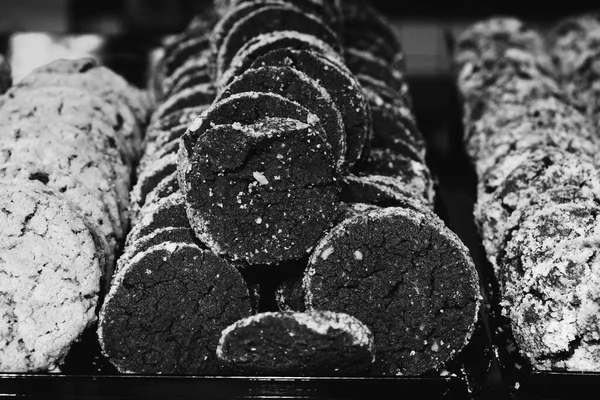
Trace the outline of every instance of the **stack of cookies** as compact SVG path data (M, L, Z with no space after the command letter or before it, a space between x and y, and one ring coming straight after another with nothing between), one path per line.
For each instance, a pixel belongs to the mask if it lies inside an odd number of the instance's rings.
M593 85L582 85L575 71L590 71L581 65L582 59L590 59L585 51L573 55L570 51L587 46L584 31L569 23L556 29L554 55L550 56L543 37L515 18L499 17L479 22L467 28L457 40L454 58L459 90L464 103L465 145L478 176L478 196L474 212L487 257L494 269L498 284L503 316L507 317L520 354L537 370L600 371L600 332L597 321L600 310L600 262L597 257L600 240L598 229L600 177L597 165L600 142L590 109L594 91ZM588 112L582 112L573 98L589 102Z
M129 228L129 194L136 164L141 150L142 133L149 116L149 102L145 93L131 86L120 76L91 59L57 60L39 68L13 86L3 95L0 110L1 131L0 182L2 197L2 237L0 271L4 277L0 280L2 327L0 331L0 370L9 372L57 369L71 345L96 320L97 310Z
M418 375L439 370L463 348L474 330L480 300L477 274L467 249L433 212L434 182L425 161L425 142L416 124L404 75L403 55L394 31L381 15L364 3L323 0L237 0L220 2L216 11L196 20L167 47L151 84L156 106L147 134L137 183L132 195L134 223L112 287L101 313L99 336L105 354L121 372L193 373Z

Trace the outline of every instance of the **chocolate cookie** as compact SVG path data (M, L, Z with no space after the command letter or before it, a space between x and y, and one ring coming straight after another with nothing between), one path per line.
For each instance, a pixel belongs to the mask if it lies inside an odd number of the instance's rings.
M346 149L346 137L341 113L326 90L320 84L303 73L291 67L274 67L266 66L254 69L250 69L231 82L217 98L216 102L237 93L248 92L259 92L276 93L305 107L318 117L327 137L328 142L331 145L337 168L341 171L345 163Z
M252 124L217 125L204 131L197 141L189 159L179 163L179 182L186 199L188 218L197 236L217 254L223 254L232 260L243 260L251 264L272 264L301 257L313 247L323 231L330 226L337 207L337 176L330 147L319 132L306 123L287 118L267 118Z
M251 314L251 308L248 290L239 272L232 266L209 251L203 250L194 245L167 242L153 247L135 256L117 272L109 293L101 309L98 333L102 351L121 373L200 374L205 375L216 374L218 370L215 352L221 331L234 322Z
M207 60L204 58L200 60L192 60L184 65L174 72L173 76L165 80L165 98L171 97L184 90L197 86L213 83L211 76L209 74Z
M347 150L346 161L349 168L360 159L372 136L371 125L371 115L368 103L365 97L360 84L349 70L345 70L338 64L316 53L303 50L279 49L270 52L253 61L252 68L257 68L261 66L290 66L304 73L321 84L333 99L342 114L347 142Z
M185 210L185 200L179 191L172 195L161 199L157 202L152 204L148 203L140 211L138 219L127 236L126 243L127 247L136 240L153 232L159 229L169 227L188 227L189 225Z
M289 30L283 30L261 34L251 39L247 42L236 52L229 65L218 80L217 87L221 90L229 84L232 80L246 71L256 59L274 50L286 48L292 48L298 50L307 50L312 52L316 52L326 57L339 63L343 63L342 55L325 42L312 35Z
M363 74L386 83L390 87L396 90L401 90L406 83L405 78L402 74L394 73L390 65L387 61L364 50L360 50L352 47L346 47L344 50L344 56L347 67L355 75Z
M351 314L364 322L373 333L376 347L375 375L418 375L441 367L466 345L473 331L478 315L480 300L478 275L468 250L458 237L446 227L443 222L430 213L422 214L409 209L389 207L353 216L338 225L322 238L312 254L304 278L307 309L324 309Z
M304 107L277 94L271 93L243 92L214 103L191 124L186 132L182 137L179 155L179 164L184 164L191 155L195 144L199 136L203 134L205 130L217 125L232 124L238 122L242 124L251 124L261 119L274 117L279 118L288 118L300 121L309 125L314 129L320 132L325 140L325 134L318 118Z
M294 6L280 6L266 6L252 12L232 26L219 49L216 66L218 79L227 68L234 56L247 41L254 37L264 33L287 30L291 30L315 36L330 45L339 52L341 47L336 33L317 17L307 14Z
M179 185L177 177L177 172L173 172L173 173L163 178L156 186L156 187L149 192L146 197L146 202L149 204L158 202L160 199L165 198L175 193L179 190Z
M183 109L200 107L210 105L213 101L216 94L211 83L205 83L182 91L166 99L152 114L152 121L156 121L161 119L168 115Z
M58 371L73 343L80 339L84 331L94 324L100 296L112 272L112 266L106 265L106 243L85 218L79 210L58 193L38 182L15 180L0 183L0 217L1 235L0 293L0 371L14 373L19 372Z
M219 360L225 370L245 374L276 375L355 375L368 373L374 360L373 336L364 324L350 315L328 311L313 311L304 313L284 312L265 312L238 321L223 330L216 353Z
M138 176L137 181L130 193L132 211L140 208L145 204L147 195L167 176L177 171L177 155L173 153L159 160L148 168L141 170Z

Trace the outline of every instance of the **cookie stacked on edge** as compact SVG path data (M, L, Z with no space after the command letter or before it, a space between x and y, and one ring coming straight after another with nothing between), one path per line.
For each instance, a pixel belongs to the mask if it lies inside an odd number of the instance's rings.
M600 177L597 167L599 139L590 111L582 113L573 99L590 99L593 86L578 87L575 91L575 64L589 56L577 53L571 58L569 51L585 44L571 24L557 30L553 58L548 51L544 37L515 18L497 17L475 23L464 31L457 40L454 58L459 91L464 101L465 145L479 178L477 203L474 212L488 259L492 265L499 285L502 312L508 319L519 351L535 369L546 370L600 371L600 351L597 318L600 307L599 261L596 256L599 244L597 215Z
M100 336L106 355L124 372L360 375L416 375L439 370L463 348L473 332L480 300L477 274L467 249L433 212L434 182L425 162L425 142L416 125L406 84L400 45L388 21L364 3L321 0L220 1L208 24L199 18L167 48L151 84L158 104L148 130L136 188L132 193L135 221L112 289L101 316ZM213 90L214 98L208 105L207 89ZM149 315L156 308L166 311L158 316ZM221 324L237 315L227 328ZM182 267L175 257L187 258Z
M140 153L141 136L149 114L149 103L145 93L127 83L122 77L91 59L56 60L39 68L12 86L3 96L0 112L1 129L0 184L2 188L2 233L3 237L0 290L3 294L0 312L3 321L0 344L0 370L11 372L52 370L59 368L71 345L97 318L97 309L105 292L129 226L129 196L134 168Z

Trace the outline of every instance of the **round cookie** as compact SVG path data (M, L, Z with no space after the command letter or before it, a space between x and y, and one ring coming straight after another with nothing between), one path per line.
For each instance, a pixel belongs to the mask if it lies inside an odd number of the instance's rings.
M555 196L547 203L528 207L521 216L518 226L512 230L510 238L507 242L502 260L505 283L502 295L504 312L511 320L512 331L521 354L529 360L536 370L560 370L595 371L600 364L598 313L600 309L598 275L600 264L596 254L599 245L598 236L598 202L577 198L573 200L573 191L560 193L558 202L553 201Z
M515 153L508 158L491 173L479 184L478 198L474 208L475 220L480 231L483 244L493 266L497 268L496 255L500 254L501 246L505 238L507 228L520 218L520 214L529 207L539 201L539 196L557 187L566 188L572 188L590 200L596 199L600 200L600 173L595 164L576 155L557 148L539 147L541 148L528 148Z
M412 159L396 153L388 149L380 149L376 148L371 150L366 161L360 165L360 168L355 168L354 173L358 176L378 175L391 177L402 183L405 187L407 191L433 205L435 201L435 189L436 183L427 165L423 162Z
M165 98L169 98L186 89L206 84L213 83L212 79L209 74L207 61L205 57L199 60L191 60L174 72L173 76L166 79L164 84L165 88Z
M417 195L407 190L402 182L390 177L375 175L358 176L348 175L341 180L341 190L340 197L341 201L348 203L360 203L374 205L381 207L397 207L408 208L423 213L429 213L433 212L433 204L427 199Z
M217 67L217 80L228 67L233 57L248 40L263 33L286 30L292 30L312 35L324 41L339 52L341 47L336 33L321 20L295 7L287 6L266 6L254 11L234 24L225 38L222 45L219 49L216 66Z
M312 52L316 52L326 57L339 63L343 63L342 55L325 42L312 35L289 30L278 31L261 34L251 39L242 46L236 53L232 59L228 67L217 81L217 87L221 90L229 84L234 79L249 69L254 61L258 58L274 50L285 48L292 48L298 50L307 50Z
M366 51L357 49L352 47L346 47L344 50L344 57L346 65L351 72L356 75L362 74L381 81L390 87L396 90L401 90L406 83L403 75L395 73L388 62Z
M375 375L418 375L441 367L466 345L473 331L478 315L480 300L478 275L467 248L439 219L430 213L422 214L409 209L389 207L356 215L345 220L323 237L311 256L303 281L307 309L323 309L350 314L364 322L373 333L376 348Z
M315 245L324 230L329 228L337 208L337 175L331 149L320 132L303 122L287 118L267 118L252 124L217 125L204 131L197 141L190 158L179 164L179 182L186 199L188 218L197 236L216 253L225 255L232 260L242 260L252 264L270 264L301 258Z
M365 97L360 84L351 72L343 69L340 65L316 53L303 50L295 50L287 48L272 51L260 57L253 62L252 68L257 68L261 66L290 66L304 73L321 84L333 99L342 114L347 141L347 152L346 161L349 168L363 156L363 152L368 145L372 137L371 120L371 115L368 103Z
M152 114L152 122L163 119L166 116L183 109L200 107L210 105L213 101L215 97L215 92L212 84L207 83L201 85L195 86L191 88L182 90L182 91L166 99Z
M503 58L507 50L517 50L528 53L534 56L540 64L552 69L550 58L546 50L545 41L538 31L528 26L517 18L505 16L496 16L476 22L465 29L456 39L453 52L453 63L456 69L460 70L467 63L480 61L485 59L498 60Z
M121 373L149 373L199 375L217 374L218 370L215 352L221 331L234 322L251 314L251 308L248 290L242 277L235 268L212 253L189 244L163 243L138 254L119 270L115 276L111 289L101 309L98 334L103 353Z
M12 85L12 69L10 64L4 56L0 53L0 94L4 94Z
M398 54L402 54L403 50L398 37L390 21L372 6L364 2L358 1L346 1L340 1L343 21L343 41L346 45L371 54L384 60L389 64L396 58Z
M534 145L540 146L546 144L556 147L594 159L598 155L596 149L600 146L594 127L586 117L569 104L558 99L551 98L533 101L525 106L523 118L515 118L505 124L499 129L495 127L486 127L482 120L478 127L484 127L470 137L467 143L467 152L475 161L475 165L478 176L482 176L512 150L528 148Z
M185 199L179 191L169 196L161 199L155 203L148 203L139 211L139 218L133 226L126 239L126 246L130 246L134 241L151 233L159 229L169 227L178 227L182 228L189 227L190 224L187 218L185 208L186 208Z
M314 311L305 313L283 312L264 312L240 320L223 330L217 349L216 354L224 370L244 374L301 376L308 375L358 375L368 373L374 360L374 351L373 336L367 327L357 319L347 314L324 311Z
M246 92L265 92L276 93L305 107L318 117L326 135L336 161L336 165L340 172L345 163L346 147L346 138L341 113L325 89L318 83L303 73L291 67L274 67L266 66L246 71L228 85L215 101L223 99L237 93Z
M320 132L325 140L325 134L317 117L302 106L277 94L271 93L243 92L214 103L193 122L182 137L179 153L178 163L182 166L191 155L197 139L208 129L217 125L232 124L238 122L242 124L251 124L261 119L274 117L279 118L288 118L300 121L309 125L314 129Z
M160 199L165 198L179 191L179 185L177 177L177 171L165 177L165 178L157 184L155 188L147 194L146 198L146 202L149 204L158 202Z
M103 280L110 278L112 268L105 264L106 243L85 220L80 211L58 193L37 182L15 180L0 183L0 227L2 262L0 266L0 338L0 372L27 372L58 371L72 345L96 320L96 310L104 285Z

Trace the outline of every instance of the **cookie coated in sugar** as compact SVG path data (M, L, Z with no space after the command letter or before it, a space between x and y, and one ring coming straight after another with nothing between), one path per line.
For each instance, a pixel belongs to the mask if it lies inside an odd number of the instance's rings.
M330 45L337 51L341 51L341 46L337 34L320 19L304 12L296 7L288 5L266 6L252 12L234 24L223 41L217 56L217 78L221 75L228 67L235 54L247 41L256 36L265 33L283 30L292 30L315 36Z
M505 282L501 303L505 313L511 320L511 327L520 352L538 369L555 370L598 371L600 359L598 313L600 309L598 273L600 269L597 253L600 243L598 239L598 217L600 209L596 202L573 196L574 192L568 193L548 193L544 196L554 196L549 201L528 207L521 215L520 221L511 230L510 238L506 241L501 263Z
M298 50L306 50L318 53L334 62L343 63L343 57L338 51L322 40L312 35L290 30L281 30L258 35L248 41L236 52L229 65L218 80L217 86L220 91L226 86L235 78L248 70L256 59L274 50L285 48L292 48Z
M340 223L323 238L312 253L303 281L307 309L323 309L350 314L362 321L373 332L376 352L374 375L404 375L415 376L440 368L463 348L471 336L477 319L481 300L478 275L468 250L456 235L447 228L441 220L430 213L424 214L408 209L389 207L357 214Z
M199 138L189 160L178 165L179 182L186 200L188 218L198 237L218 254L222 254L232 260L242 260L252 264L271 264L300 258L313 247L323 231L330 227L337 208L338 196L337 176L330 147L320 133L307 124L288 118L267 118L246 126L239 123L216 126L205 131Z
M203 250L194 245L167 242L150 248L134 257L116 273L109 293L100 312L98 335L103 353L121 373L134 373L204 375L218 374L218 367L215 352L221 331L234 322L251 314L251 306L248 290L242 277L234 267L209 251Z
M314 311L305 313L289 312L265 312L239 320L222 331L216 354L224 370L242 374L277 375L343 375L362 375L368 373L375 358L373 336L367 327L357 319L347 314L328 311Z
M325 88L302 72L291 67L283 66L277 67L265 66L246 71L227 86L217 97L216 101L226 98L236 93L247 92L259 92L276 93L303 106L318 117L327 137L328 142L331 146L337 167L341 172L345 163L346 151L346 136L340 111Z
M189 162L188 158L192 156L194 146L198 138L208 129L214 126L238 123L243 124L251 124L266 118L287 118L301 121L320 133L325 140L326 137L318 117L299 104L274 93L242 92L231 96L214 103L207 109L191 124L181 138L181 144L178 154L178 164L182 166ZM185 191L184 184L182 187Z
M361 158L368 147L372 137L372 122L370 109L360 84L354 75L346 68L317 53L304 50L297 50L286 48L272 51L256 59L252 64L252 68L257 68L263 66L288 66L303 72L307 75L321 84L330 95L342 114L346 134L347 148L346 162L349 169Z
M2 262L0 268L0 372L35 372L58 371L72 345L96 320L96 311L102 291L112 272L112 267L106 264L107 243L85 219L81 212L57 192L36 181L0 181L0 213Z

